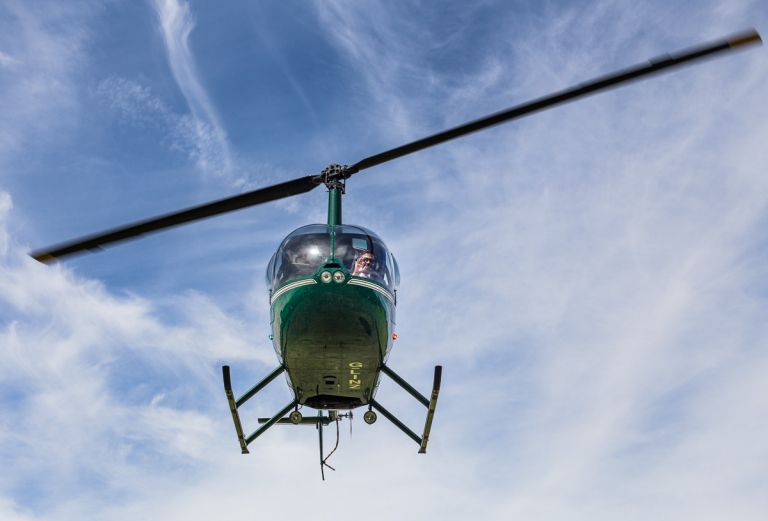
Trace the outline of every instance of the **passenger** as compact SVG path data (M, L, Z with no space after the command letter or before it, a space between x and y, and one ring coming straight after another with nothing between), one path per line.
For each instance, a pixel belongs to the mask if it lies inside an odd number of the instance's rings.
M357 260L355 261L352 275L364 278L380 281L380 275L377 271L377 267L374 256L371 252L363 252Z

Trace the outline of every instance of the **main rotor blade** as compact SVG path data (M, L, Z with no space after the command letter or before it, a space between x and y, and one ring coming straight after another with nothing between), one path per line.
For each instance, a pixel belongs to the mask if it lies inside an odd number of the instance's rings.
M762 41L758 33L753 29L729 37L680 52L673 56L667 55L651 60L647 63L628 68L508 109L364 159L345 170L347 176L363 170L489 127L504 123L550 107L572 101L654 74L666 71L692 61L749 44L758 44ZM105 245L193 221L307 192L319 185L323 180L318 176L308 176L291 181L139 222L30 253L32 257L41 262L48 262L85 251L98 251Z
M307 176L301 178L227 198L134 223L124 226L30 253L34 259L44 263L55 261L68 256L86 251L97 252L105 245L143 235L152 232L248 207L304 193L310 191L320 184L316 176Z
M399 147L368 157L349 167L350 174L378 165L430 147L539 111L597 93L622 84L638 80L644 77L672 69L683 64L725 51L732 50L748 44L759 44L763 41L753 28L744 32L679 52L673 56L667 55L652 59L648 63L636 65L608 75L599 77L569 88L450 129Z

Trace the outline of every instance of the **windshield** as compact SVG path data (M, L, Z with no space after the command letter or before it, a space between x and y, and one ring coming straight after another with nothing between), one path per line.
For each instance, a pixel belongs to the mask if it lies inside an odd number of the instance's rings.
M303 227L296 230L286 237L270 262L267 271L267 284L273 289L290 280L302 277L310 276L330 257L330 230L328 226L316 224Z
M393 272L393 263L386 245L378 236L369 230L358 226L341 225L335 227L334 253L337 258L353 276L375 280L392 291L395 287Z
M334 256L352 276L373 280L394 291L399 281L399 273L393 257L382 240L374 233L362 227L349 225L333 226L334 240ZM267 287L273 290L292 279L312 276L331 256L331 226L315 224L299 228L286 237L270 261L267 268L266 279Z

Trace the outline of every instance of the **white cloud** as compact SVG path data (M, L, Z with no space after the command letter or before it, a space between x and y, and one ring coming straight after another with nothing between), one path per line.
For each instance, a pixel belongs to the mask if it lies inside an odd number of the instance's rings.
M45 145L54 135L57 140L62 140L61 128L67 128L74 121L77 104L76 88L71 77L82 68L82 51L90 36L85 22L92 16L92 7L84 3L72 4L52 1L32 3L14 0L10 0L2 5L11 23L4 23L3 50L0 54L0 65L3 69L3 74L0 78L0 112L3 116L0 126L0 164L6 161L9 154L17 152L30 144ZM67 30L55 31L50 28L66 26Z
M188 39L195 23L188 2L176 0L152 0L159 20L171 69L178 85L190 107L193 117L181 120L185 132L195 136L198 149L196 156L197 165L205 171L226 178L232 176L233 168L229 145L226 132L212 103L198 76L193 56L189 48Z
M0 51L0 66L9 69L20 62L11 56Z
M226 143L222 146L220 130L204 122L190 114L176 114L161 100L152 94L150 88L142 86L136 82L122 78L110 77L99 83L97 95L106 100L125 122L142 127L155 127L167 134L168 147L186 154L202 172L225 176L232 173L230 155Z
M0 223L4 222L8 214L11 210L13 206L10 194L4 192L0 192ZM8 252L9 235L3 226L0 230L0 257L4 257Z
M35 518L31 514L21 511L15 503L8 499L0 497L0 517L5 520L10 521L29 521Z
M0 229L5 245L0 262L0 411L0 457L5 463L0 485L5 490L16 488L23 497L30 491L21 487L50 487L52 479L59 483L48 497L56 502L75 496L85 500L81 487L113 497L137 497L145 482L141 468L170 466L193 467L213 457L209 447L230 427L211 416L210 406L226 411L219 373L210 371L225 361L267 368L275 363L272 353L254 350L247 326L228 317L202 295L190 294L170 298L164 303L152 303L135 296L113 296L98 282L79 278L61 265L45 266L34 261L8 236L5 225L11 205L9 194L1 192ZM13 512L13 505L4 499L3 511ZM207 388L200 403L199 385ZM36 454L56 455L37 459Z
M225 176L235 187L244 191L283 181L287 178L296 177L301 175L267 163L256 163L244 160L237 154L231 152L228 146L221 146L220 131L190 114L180 114L174 111L162 100L153 94L150 88L141 85L136 81L115 77L110 77L100 82L96 90L96 95L107 103L113 111L117 113L123 123L139 128L159 131L163 137L161 141L171 149L186 155L201 172Z

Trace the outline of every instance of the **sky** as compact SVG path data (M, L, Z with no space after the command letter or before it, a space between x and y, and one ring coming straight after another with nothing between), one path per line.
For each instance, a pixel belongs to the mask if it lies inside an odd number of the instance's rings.
M243 392L278 365L270 342L264 269L283 237L299 226L326 220L325 190L195 223L47 267L28 258L29 251L107 228L321 171L331 163L348 164L415 139L645 60L752 27L768 35L768 6L758 0L533 2L481 0L456 3L325 0L285 2L150 0L3 0L0 14L0 520L72 520L277 518L318 506L324 516L382 519L765 519L768 514L768 209L768 52L758 46L522 119L362 172L348 181L343 220L375 230L398 258L401 273L395 346L388 365L426 394L435 364L443 365L443 382L427 456L388 421L341 423L340 444L321 482L315 431L274 426L241 456L221 382L221 365L230 365L236 395ZM240 410L247 432L291 399L281 378ZM416 431L424 424L424 408L385 378L376 398Z

